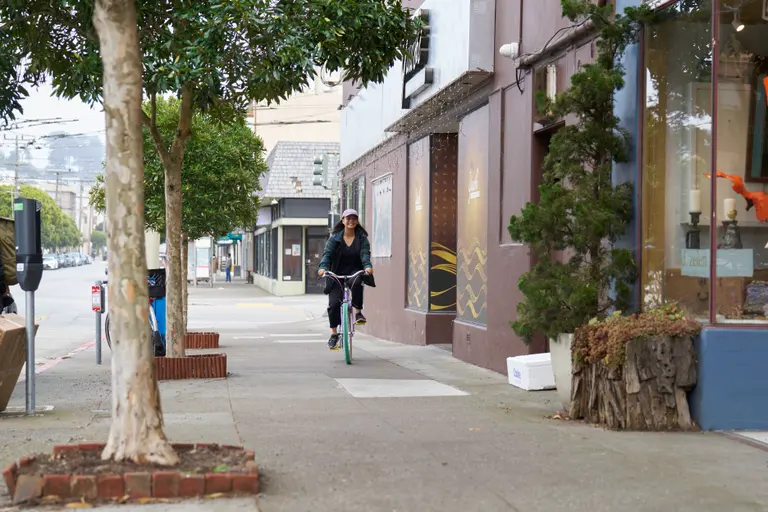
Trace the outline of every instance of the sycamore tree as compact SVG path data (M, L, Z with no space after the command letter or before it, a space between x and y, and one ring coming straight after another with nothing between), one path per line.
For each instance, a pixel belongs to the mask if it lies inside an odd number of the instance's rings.
M165 436L147 317L147 268L144 250L144 182L142 125L148 127L165 169L167 243L170 250L169 329L173 340L171 356L183 353L179 290L183 275L180 266L181 220L181 167L195 111L205 111L223 122L240 116L250 100L278 101L304 86L318 65L332 72L342 70L345 78L365 84L382 80L388 69L406 53L407 40L417 37L419 25L396 0L358 0L349 3L332 0L240 0L233 2L198 0L10 0L0 3L0 43L7 39L20 46L0 56L17 70L23 59L31 83L37 74L46 73L57 95L103 105L106 121L106 176L105 180L110 282L110 307L114 332L112 374L112 424L102 458L173 466L180 460ZM178 125L171 139L164 138L158 128L155 109L143 113L141 106L144 95L155 105L159 95L176 94L181 104ZM20 110L14 99L24 94L18 87L0 82L0 115L7 119L10 111Z
M343 70L344 78L361 82L381 81L394 62L406 54L407 41L417 35L421 22L410 17L400 0L238 0L135 0L142 64L143 92L152 107L149 112L139 111L141 123L148 128L164 169L165 178L168 309L167 326L171 358L183 356L182 285L186 271L181 264L181 240L182 194L181 171L195 111L205 111L224 122L241 116L250 101L277 101L304 87L319 65L331 72ZM91 21L94 14L94 0L12 0L0 3L0 19L7 20L15 41L24 41L23 53L29 58L29 69L50 74L55 93L66 98L78 97L88 103L105 102L98 40ZM180 99L180 116L172 136L162 134L154 107L159 96L171 93ZM113 9L125 9L126 0L95 2Z
M207 113L198 112L192 117L191 136L188 142L182 167L182 247L186 247L189 240L195 240L205 236L220 237L240 227L254 226L257 218L259 203L255 191L259 189L259 178L268 170L263 156L264 148L261 139L253 134L243 118L224 124ZM150 132L144 128L144 210L146 226L158 232L164 232L166 221L163 165L158 153L152 144ZM157 98L156 111L158 128L164 137L171 137L176 129L180 113L180 102L176 99ZM100 175L90 192L91 204L101 212L105 209L104 177ZM188 298L186 278L183 283L183 319L186 327ZM186 268L186 251L182 251L182 267ZM151 106L145 104L147 111Z

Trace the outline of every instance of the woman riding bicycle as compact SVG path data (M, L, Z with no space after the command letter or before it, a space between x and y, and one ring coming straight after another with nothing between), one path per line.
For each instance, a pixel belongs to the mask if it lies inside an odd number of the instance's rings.
M325 246L324 253L319 268L318 274L321 278L329 269L333 274L344 276L351 275L362 270L366 272L363 278L354 280L351 284L352 296L352 305L357 311L355 317L355 324L360 325L366 324L366 319L362 312L363 306L363 283L374 288L373 269L370 254L370 244L366 230L360 225L357 211L353 209L348 209L343 212L341 221L335 226L330 237ZM333 350L337 349L339 338L338 327L341 323L341 304L344 292L337 279L327 279L324 292L329 296L328 316L332 333L328 342L329 349Z

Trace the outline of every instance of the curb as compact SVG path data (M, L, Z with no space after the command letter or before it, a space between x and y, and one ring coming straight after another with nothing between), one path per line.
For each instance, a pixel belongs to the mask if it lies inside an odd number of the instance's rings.
M48 496L64 499L101 500L119 499L126 496L130 499L151 498L194 498L216 493L243 495L254 495L259 493L259 480L258 467L255 462L255 452L238 446L225 445L221 448L244 451L247 459L246 467L242 472L223 473L189 474L167 468L159 470L107 475L92 475L46 474L42 476L18 475L18 470L32 463L34 458L24 457L6 467L2 473L15 505ZM88 443L76 445L58 445L53 447L53 458L61 458L84 451L102 451L106 443ZM210 446L202 444L171 444L177 452L191 451L197 448Z

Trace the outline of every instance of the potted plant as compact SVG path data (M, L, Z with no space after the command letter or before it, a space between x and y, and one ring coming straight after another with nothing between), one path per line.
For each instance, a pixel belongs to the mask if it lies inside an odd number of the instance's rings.
M587 324L576 328L573 344L573 392L569 411L572 419L579 419L617 429L640 430L689 430L695 427L690 415L687 394L697 383L696 355L692 339L701 331L701 324L693 318L684 314L675 304L667 304L643 313L625 316L618 312L603 319L594 319Z
M562 0L563 14L574 23L590 17L598 32L596 60L572 75L570 88L551 101L541 93L537 96L540 111L551 113L559 119L575 120L552 135L548 154L544 161L539 202L526 204L519 215L511 217L508 229L513 240L528 244L534 261L531 269L520 278L518 285L524 297L517 305L517 319L511 323L514 331L528 343L537 332L549 337L555 381L565 409L570 401L571 371L571 344L574 331L592 318L602 318L615 309L626 309L630 302L636 267L631 252L617 245L633 215L632 188L630 183L614 184L612 180L613 162L627 162L629 139L614 112L614 93L624 85L624 71L619 59L628 45L636 40L643 21L648 19L651 11L646 7L628 8L623 15L615 14L611 4L600 6L588 0Z

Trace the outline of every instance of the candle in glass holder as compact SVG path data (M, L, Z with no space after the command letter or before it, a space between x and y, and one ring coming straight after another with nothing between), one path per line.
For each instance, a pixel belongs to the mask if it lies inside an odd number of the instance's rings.
M689 191L689 213L701 213L701 191L697 189Z
M724 216L727 220L728 219L728 215L731 211L735 210L735 199L731 198L726 198L724 201Z

